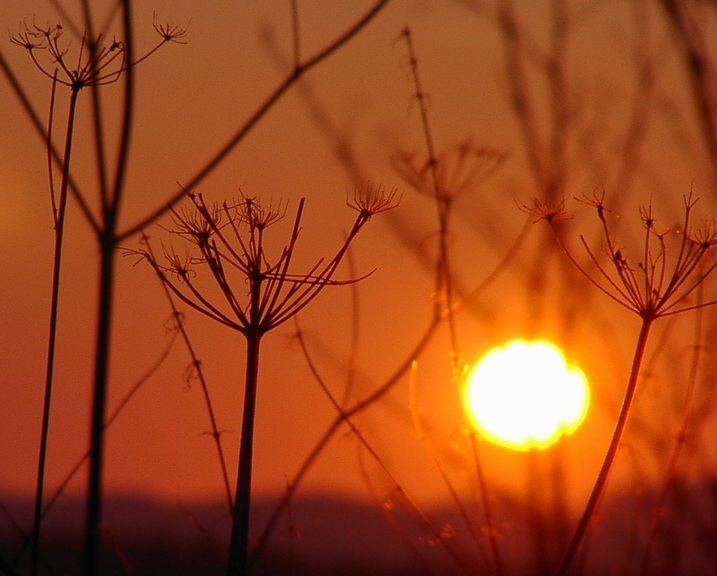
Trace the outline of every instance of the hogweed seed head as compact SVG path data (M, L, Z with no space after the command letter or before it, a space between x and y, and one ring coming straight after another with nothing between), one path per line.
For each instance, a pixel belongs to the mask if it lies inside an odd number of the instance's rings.
M394 168L403 179L414 189L423 195L436 197L440 200L449 201L482 182L498 170L507 157L505 153L492 148L478 146L469 139L464 139L437 156L426 161L406 152L399 152L394 159Z
M567 213L565 209L565 200L561 199L559 203L555 204L547 203L535 197L532 204L533 205L519 204L518 209L532 217L533 217L533 223L544 221L553 226L556 221L562 219L567 218Z
M334 279L335 272L360 228L374 214L388 210L397 204L396 190L387 191L381 186L368 185L360 189L349 203L358 213L351 232L331 258L318 260L306 271L297 273L292 270L293 258L299 234L304 201L300 201L288 240L276 258L269 258L264 251L264 231L285 215L286 203L265 205L255 198L241 194L238 200L208 206L201 194L187 194L193 205L182 210L172 209L174 228L169 230L190 244L183 257L174 250L165 250L165 264L160 265L149 250L138 251L153 267L167 287L185 303L205 315L246 335L263 334L297 314L327 286L336 286L358 281L364 277L343 281ZM209 295L194 279L202 272L208 273L218 290Z
M100 86L116 82L128 67L133 66L146 59L163 45L169 42L185 44L186 29L173 24L159 24L155 13L153 27L161 37L161 41L146 53L134 62L127 62L125 44L121 41L113 38L110 42L105 42L102 33L95 38L89 38L85 35L81 37L77 56L73 64L68 58L70 42L63 42L63 28L61 24L40 26L33 21L32 25L23 22L20 31L11 36L11 42L27 51L34 64L45 76L76 91L88 86ZM49 62L43 62L35 53L39 51L46 51L49 56Z
M589 281L613 300L645 319L652 319L696 308L686 302L697 287L704 282L717 266L717 262L704 263L703 259L712 246L717 245L717 231L713 220L702 228L692 229L691 224L692 211L698 200L692 193L684 197L684 211L683 222L672 229L659 230L651 202L639 209L639 214L645 233L640 257L632 263L623 248L618 247L606 216L608 209L604 205L604 193L583 197L578 200L595 208L603 229L603 239L606 245L606 254L611 266L607 267L581 234L580 239L590 259L597 270L597 276L593 276L578 262L565 245L554 223L555 218L562 213L562 208L554 209L538 202L532 207L523 210L537 217L535 221L544 220L550 224L558 241L572 262ZM709 302L698 306L712 305L716 302ZM672 245L676 239L678 246Z
M364 221L368 221L373 215L393 209L400 203L401 197L398 193L398 189L394 187L388 191L384 186L367 182L360 186L355 188L352 199L347 199L346 204L359 213L359 218Z
M164 43L171 42L179 44L187 44L186 38L187 34L187 26L183 27L173 23L159 23L156 11L153 15L153 28L162 39Z

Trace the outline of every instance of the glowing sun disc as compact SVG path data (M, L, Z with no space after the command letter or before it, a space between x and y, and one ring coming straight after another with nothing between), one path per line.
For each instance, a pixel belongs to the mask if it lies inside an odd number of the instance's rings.
M464 401L471 422L484 437L492 442L514 450L525 451L533 448L544 449L556 442L564 434L570 434L576 430L585 418L589 403L589 389L585 375L578 367L568 365L561 350L548 341L514 340L491 350L482 357L469 375L464 393Z

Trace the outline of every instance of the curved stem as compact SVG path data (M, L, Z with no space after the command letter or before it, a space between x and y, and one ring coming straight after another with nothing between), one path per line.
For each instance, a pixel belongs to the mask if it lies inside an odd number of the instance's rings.
M641 366L650 330L655 319L654 315L645 315L642 319L642 323L636 346L630 375L622 405L610 443L601 468L582 516L556 576L565 576L575 556L589 525L600 497L605 487L607 479L616 455L634 398Z

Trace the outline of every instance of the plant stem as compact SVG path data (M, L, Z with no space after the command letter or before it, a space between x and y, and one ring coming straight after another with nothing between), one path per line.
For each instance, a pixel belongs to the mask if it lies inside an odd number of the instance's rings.
M656 317L646 312L642 319L642 323L636 346L630 375L622 405L610 443L601 468L582 516L566 553L557 574L559 576L565 576L586 532L600 497L606 484L608 476L616 455L634 398L641 366L650 330Z
M246 573L247 561L248 536L250 513L251 486L254 426L260 343L262 332L256 328L246 333L247 345L247 357L245 383L245 389L237 480L232 528L227 576L242 576Z
M109 222L107 231L103 232L100 238L101 255L97 337L96 341L94 386L93 393L89 477L87 503L85 552L85 576L93 576L99 574L101 509L102 501L102 476L104 429L104 418L107 395L107 380L109 369L110 337L114 273L115 247L114 226Z
M48 349L46 363L46 374L39 454L31 554L31 575L36 576L38 567L40 534L43 511L43 496L51 401L54 376L54 364L59 303L59 294L61 263L63 246L65 213L66 209L69 178L69 169L78 91L73 89L70 98L60 193L55 221L55 238L49 328ZM52 179L52 173L48 176Z

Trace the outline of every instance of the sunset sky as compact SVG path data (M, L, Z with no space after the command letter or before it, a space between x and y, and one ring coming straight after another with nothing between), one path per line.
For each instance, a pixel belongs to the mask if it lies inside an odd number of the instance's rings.
M345 203L362 180L399 190L401 204L390 213L376 215L358 237L337 278L346 279L376 271L355 286L330 287L298 316L316 368L339 400L350 381L349 406L390 380L418 344L433 314L437 228L435 200L412 189L394 167L400 152L425 160L426 148L403 30L410 27L438 157L451 163L465 140L483 152L487 168L499 156L501 165L456 197L449 238L456 288L465 296L491 281L456 310L458 341L464 361L470 364L490 348L513 338L554 338L588 377L594 400L584 425L557 447L540 454L518 453L482 441L480 454L489 484L499 493L524 494L530 483L560 469L572 508L583 503L605 450L629 370L639 319L593 289L568 267L542 226L518 208L543 195L513 103L510 66L492 2L405 0L390 2L363 31L292 87L196 190L211 202L236 198L240 191L268 203L286 201L286 218L267 232L272 249L279 250L289 235L300 197L306 198L295 271L335 252L356 215ZM695 210L695 224L717 213L714 175L705 149L679 45L660 10L616 2L570 2L565 62L567 104L558 102L545 86L545 53L552 49L548 2L518 2L515 11L525 40L526 86L544 165L550 165L555 110L566 105L565 153L559 192L573 216L565 226L567 242L587 265L579 234L604 254L593 209L572 199L604 189L607 204L620 204L613 221L625 247L633 250L643 240L637 207L652 200L661 226L672 226L682 219L682 196L692 188L701 199ZM162 205L214 155L292 70L290 2L197 2L160 0L135 5L136 53L140 55L157 43L152 20L187 27L186 43L169 43L137 67L135 122L120 229L125 230ZM181 339L172 340L171 313L157 278L148 264L124 250L117 262L108 412L167 354L106 432L105 489L184 501L223 497L219 467L199 381L187 377L191 360ZM0 86L0 494L31 494L35 484L47 342L53 234L45 147L4 76ZM450 344L445 323L385 397L355 418L356 425L405 489L428 504L447 498L444 484L427 447L434 450L465 493L475 495L475 477L459 392L451 377ZM46 488L50 494L87 449L95 330L98 251L96 239L73 198L68 205ZM281 493L337 415L312 375L295 336L296 326L290 321L266 336L261 355L254 472L258 493ZM669 449L678 425L684 387L665 385L687 379L695 318L686 314L657 329L648 355L649 377L638 397L630 450L615 475L616 486L628 486L640 475L649 481L663 472L653 446ZM246 343L241 335L181 307L209 386L232 482L236 473ZM303 480L302 491L329 491L358 498L391 492L386 475L345 425L333 437ZM59 21L50 1L5 0L0 7L0 50L46 124L52 83L10 39L25 24L45 26ZM299 2L300 59L309 59L367 11L369 2ZM90 91L81 91L72 172L93 210L98 209L90 117ZM103 88L110 159L115 149L121 84ZM166 216L146 229L155 249L184 248ZM58 86L53 133L58 148L64 139L68 90ZM693 474L716 474L717 455L696 439L691 452L703 455ZM68 493L83 494L87 474L84 467L69 485ZM70 62L80 43L65 23ZM704 24L717 54L714 12ZM703 359L704 375L716 369L714 350ZM122 243L129 251L141 248L139 234ZM417 413L428 439L422 442L412 419ZM714 417L704 423L700 435L715 431ZM714 338L714 310L703 318ZM493 272L522 238L508 265ZM97 3L97 20L103 22L107 3ZM358 297L358 326L351 311L353 296ZM635 447L655 441L644 453ZM632 148L631 129L640 143Z

